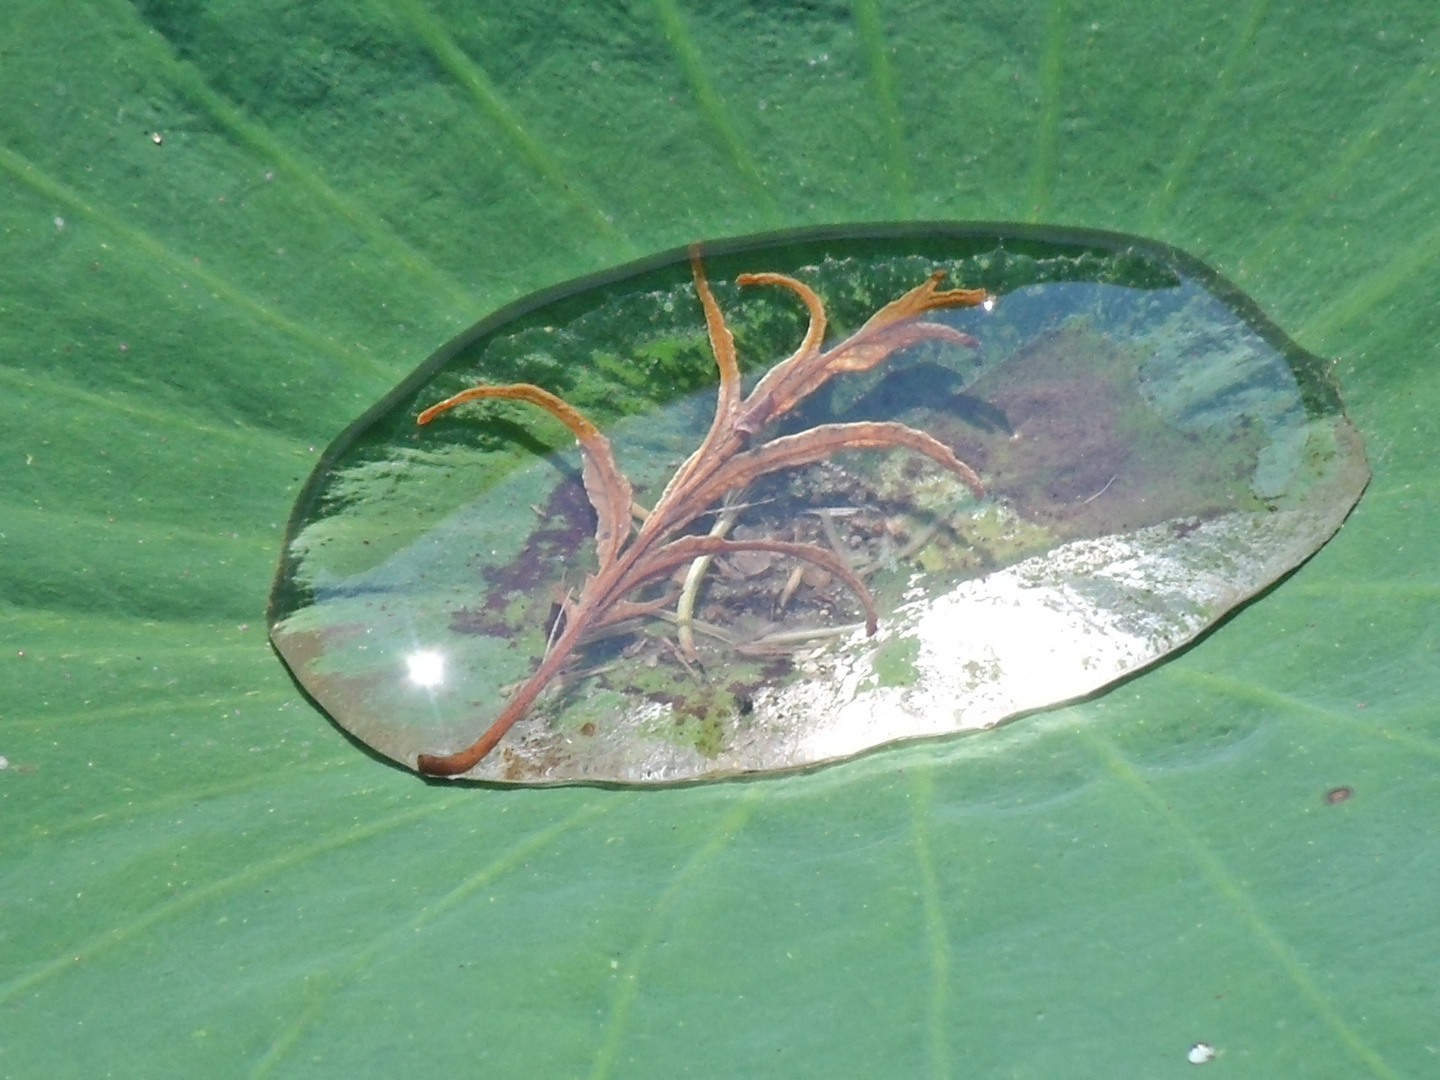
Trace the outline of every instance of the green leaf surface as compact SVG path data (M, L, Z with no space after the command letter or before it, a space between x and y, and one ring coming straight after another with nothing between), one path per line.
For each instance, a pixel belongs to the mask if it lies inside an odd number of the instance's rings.
M1212 1042L1216 1076L1423 1078L1437 1069L1440 756L1435 342L1440 325L1436 12L1426 3L944 3L472 5L455 0L10 2L0 60L0 755L0 1076L1066 1076L1189 1076L1188 1045ZM903 217L1042 221L1143 233L1189 250L1235 280L1305 347L1333 358L1375 471L1370 490L1337 538L1295 574L1180 657L1093 700L978 737L905 746L803 776L655 791L433 787L353 746L299 694L265 641L262 612L286 514L318 451L443 340L518 295L691 240L788 226Z

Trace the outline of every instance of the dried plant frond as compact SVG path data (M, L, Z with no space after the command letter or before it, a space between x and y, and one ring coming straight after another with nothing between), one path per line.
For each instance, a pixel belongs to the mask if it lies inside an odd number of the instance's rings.
M869 370L898 350L922 341L936 340L974 346L974 339L948 326L919 319L925 312L939 308L978 305L988 298L982 289L939 290L944 271L933 272L926 282L881 308L858 330L828 350L821 349L827 323L822 300L804 282L776 273L741 274L740 285L773 285L792 290L809 311L809 327L794 354L773 366L744 398L734 341L708 284L697 249L691 249L691 267L719 377L715 417L698 449L679 467L637 528L632 486L616 462L609 441L587 418L558 396L531 384L472 387L426 409L416 419L422 425L459 404L482 399L521 400L551 413L575 435L582 453L584 489L597 514L596 542L598 566L576 597L567 598L539 667L512 694L497 717L471 746L447 755L420 755L416 765L422 773L453 776L465 773L483 759L561 671L577 646L596 630L639 616L654 614L674 600L673 594L641 602L628 599L636 590L697 559L739 552L763 551L807 562L846 584L865 609L867 634L876 631L875 603L859 574L838 554L817 544L773 539L731 539L718 535L681 534L720 501L765 474L825 460L838 451L900 447L927 456L956 475L979 497L985 489L976 473L936 438L899 422L830 423L756 444L757 436L839 373Z

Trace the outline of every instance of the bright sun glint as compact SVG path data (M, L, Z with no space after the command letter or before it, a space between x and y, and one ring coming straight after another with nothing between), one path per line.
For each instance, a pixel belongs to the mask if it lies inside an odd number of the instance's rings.
M409 680L417 686L428 688L440 685L444 680L444 657L440 652L422 650L409 654L406 658Z

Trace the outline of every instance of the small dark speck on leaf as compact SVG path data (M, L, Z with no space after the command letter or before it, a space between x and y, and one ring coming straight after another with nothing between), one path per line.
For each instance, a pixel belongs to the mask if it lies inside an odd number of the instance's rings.
M1348 800L1353 794L1353 788L1346 786L1340 786L1331 789L1326 792L1324 798L1326 803L1333 805Z

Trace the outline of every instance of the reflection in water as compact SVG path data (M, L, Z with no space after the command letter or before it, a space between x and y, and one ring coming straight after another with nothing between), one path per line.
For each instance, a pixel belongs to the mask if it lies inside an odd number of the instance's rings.
M443 684L445 677L445 659L442 653L431 650L420 650L406 656L409 681L416 686L423 688L433 688Z

